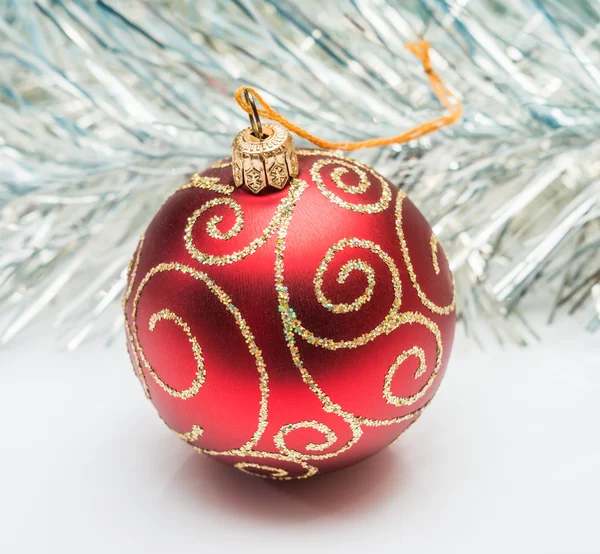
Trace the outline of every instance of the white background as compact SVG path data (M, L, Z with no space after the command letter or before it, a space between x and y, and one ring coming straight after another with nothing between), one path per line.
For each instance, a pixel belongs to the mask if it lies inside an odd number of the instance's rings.
M579 325L564 318L557 325L540 327L543 343L527 348L489 346L485 352L459 334L446 378L436 398L421 418L393 447L348 470L302 482L276 483L247 476L195 453L167 429L145 399L121 343L109 349L93 342L72 353L63 352L48 339L29 343L22 339L0 353L0 485L0 553L69 553L247 553L380 552L411 553L600 553L600 361L598 336L587 335Z

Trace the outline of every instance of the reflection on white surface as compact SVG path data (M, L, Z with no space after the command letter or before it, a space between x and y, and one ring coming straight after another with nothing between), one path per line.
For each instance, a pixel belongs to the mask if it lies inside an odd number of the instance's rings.
M121 343L107 350L93 342L72 353L60 352L50 344L16 344L0 353L0 417L3 425L0 446L0 552L31 552L92 553L129 552L279 552L389 551L485 553L506 552L590 552L599 544L594 532L600 481L600 446L598 438L600 380L598 339L591 335L568 336L566 323L541 329L544 342L529 348L482 351L459 336L449 370L436 399L420 419L394 446L353 468L304 482L278 483L249 477L193 452L165 427L145 399Z

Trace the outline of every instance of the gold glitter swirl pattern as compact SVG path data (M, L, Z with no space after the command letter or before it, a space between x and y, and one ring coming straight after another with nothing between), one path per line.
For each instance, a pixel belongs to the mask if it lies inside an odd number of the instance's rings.
M260 468L256 465L252 466L256 469L262 469L267 471L278 470L276 475L264 475L251 472L250 474L256 476L273 478L279 480L283 480L302 479L310 477L318 473L318 469L301 459L281 454L254 450L245 446L239 449L235 449L223 452L205 449L194 446L194 448L197 452L215 457L224 456L265 459L285 462L297 465L304 469L306 473L299 475L291 475L285 470L271 466L261 464ZM245 464L250 462L239 462ZM247 468L244 464L242 467ZM239 469L243 469L235 465Z
M234 466L252 475L282 480L301 479L311 477L317 473L318 469L302 460L281 454L253 450L266 428L268 417L268 377L261 352L256 345L254 338L238 310L233 305L228 295L203 273L199 272L192 268L178 263L168 263L153 268L140 284L134 304L134 310L137 310L137 304L144 286L153 275L159 272L176 270L190 275L205 282L209 288L234 315L251 352L255 356L260 376L261 406L257 430L251 440L239 448L222 451L217 451L193 446L197 452L217 457L221 456L250 457L280 461L297 464L306 472L301 475L290 475L286 470L268 465L258 464L243 461ZM289 221L294 207L299 197L308 185L304 181L295 180L292 184L287 200L281 203L277 216L284 220ZM190 437L189 433L177 433L182 438L188 442ZM267 476L259 473L251 469L267 472Z
M406 267L413 285L422 303L430 310L435 313L442 315L447 315L453 312L455 308L455 291L454 282L452 285L452 299L449 305L443 306L439 306L430 300L420 286L412 264L409 251L404 234L402 216L402 205L406 195L401 191L399 191L396 203L396 229ZM434 270L437 260L437 247L436 249L436 255L434 259Z
M356 441L347 443L339 450L335 452L321 455L304 454L295 450L288 448L285 441L285 437L290 433L297 429L306 428L313 429L323 434L325 438L324 442L319 444L311 443L305 446L306 450L311 451L322 451L334 445L338 440L334 431L324 424L314 420L312 421L303 421L286 425L282 427L274 437L274 442L278 449L282 454L287 455L294 459L317 460L330 458L338 455L352 446Z
M404 312L398 314L397 323L398 327L407 324L416 324L423 325L432 335L436 343L436 359L434 368L429 378L423 387L414 395L402 399L404 403L400 405L406 406L414 404L417 400L421 399L434 383L442 364L443 350L443 346L441 334L438 325L423 314L416 312ZM401 422L411 418L420 413L425 408L427 404L423 407L405 416L387 419L378 419L362 418L363 423L368 426L383 426ZM421 365L415 377L421 376L424 370ZM383 396L387 401L385 394L385 382Z
M143 372L139 357L138 352L133 339L130 328L127 318L125 318L125 327L127 340L130 346L135 362L134 368L134 372L140 381L145 395L149 399L151 397L144 373Z
M285 220L279 231L276 245L275 280L275 285L279 301L279 309L282 321L285 338L294 364L300 372L303 380L322 403L325 412L335 414L342 418L349 426L353 437L337 451L322 455L309 455L290 450L286 447L284 439L284 431L280 430L276 444L281 453L301 459L323 459L335 457L350 449L359 440L363 433L362 425L378 426L387 425L408 420L419 415L424 407L403 416L388 420L374 420L355 415L345 410L338 404L332 401L328 395L321 389L304 365L296 342L295 335L303 336L303 327L299 323L293 310L289 305L289 293L284 281L284 263L285 241L289 225L289 220ZM386 318L385 332L391 332L403 323L422 323L425 319L433 326L436 325L427 318L411 312L403 314L398 313L400 302L400 282L397 273L392 272L393 278L398 278L397 284L394 288L396 300L392 309ZM346 347L356 347L368 341L369 336L363 336L345 342L354 345ZM313 340L310 344L327 347L323 342ZM441 341L438 350L438 360L441 360ZM353 241L363 242L357 239L345 239Z
M201 348L189 327L183 320L169 309L165 309L151 315L149 322L149 330L154 332L157 322L165 320L172 321L182 328L188 339L192 347L192 351L197 364L197 368L196 375L191 385L183 391L179 391L170 386L161 379L148 364L149 372L162 389L175 398L188 399L196 395L202 386L205 380L205 373L204 362Z
M186 442L191 443L197 440L202 436L204 432L203 428L198 425L193 425L191 430L185 433L176 433L180 438Z
M234 305L230 297L206 274L183 264L171 262L172 263L162 263L152 268L144 277L140 283L134 298L132 310L133 330L133 339L141 359L150 373L154 375L154 370L146 358L139 342L137 327L137 314L139 302L144 289L152 277L160 273L175 271L188 275L204 283L232 315L247 345L249 352L254 358L259 377L259 385L261 396L258 423L257 429L251 439L241 448L250 449L258 443L267 425L268 415L268 375L262 353L256 344L253 334L240 312Z
M366 426L372 427L376 427L389 426L395 424L400 423L411 420L420 416L423 411L429 404L431 400L429 401L419 408L405 415L393 418L387 419L379 419L361 418L362 424Z
M224 168L231 167L232 163L231 159L227 158L226 158L219 160L211 165L210 168L213 169L219 169Z
M239 448L221 452L194 446L196 451L213 456L231 456L263 458L299 464L305 471L304 475L295 476L291 475L285 470L273 466L243 461L234 465L239 469L253 475L281 480L300 479L311 477L318 472L317 468L306 463L305 459L310 456L292 451L280 453L272 453L253 450L266 426L268 413L266 408L268 396L266 369L264 375L264 389L262 386L264 405L264 415L262 408L259 420L259 427L252 440ZM278 215L286 229L291 219L294 206L302 193L308 186L304 181L294 180L290 188L293 194L289 196L290 202L282 202L281 209ZM349 423L352 431L352 439L337 452L318 456L318 460L334 456L352 447L358 440L362 434L362 428L348 417L342 417ZM331 430L319 422L300 422L301 427L314 423L314 428L325 432L326 442L319 445L308 445L315 450L322 450L335 443L337 439ZM201 279L207 282L208 277L192 268L178 264L162 264L150 272L168 271L175 269L186 273L193 274L198 278L203 275ZM280 436L285 449L284 435L297 427L293 424L282 429ZM136 295L138 301L143 287L152 275L143 280ZM223 291L221 301L226 305L230 305L230 300ZM212 282L211 290L216 289L220 290L217 285ZM265 471L266 475L261 474L251 470ZM186 434L176 433L185 440ZM134 308L137 309L137 301ZM230 309L236 309L231 305Z
M301 373L303 380L322 403L325 412L334 413L342 418L349 425L352 435L351 439L337 451L322 455L307 455L287 449L284 438L286 429L292 430L292 426L287 426L278 433L277 445L280 452L297 459L324 459L334 457L348 450L359 440L363 433L360 422L353 415L346 412L337 404L333 403L329 398L318 386L308 371L304 367L295 338L295 333L301 333L302 329L293 310L289 305L289 294L284 282L284 262L285 240L291 219L292 211L283 219L279 230L276 245L275 278L275 286L278 297L280 314L282 319L284 334L294 365L298 368ZM347 243L360 247L363 241L356 239L345 239L352 241ZM397 301L399 306L400 298L400 289L398 288ZM331 440L332 436L326 433L327 443ZM392 261L392 268L396 269ZM299 425L306 425L302 421ZM400 282L396 272L398 279L398 287Z
M437 250L438 250L439 240L437 236L432 232L430 239L430 245L433 265L436 275L439 275L440 269Z
M305 474L297 476L291 476L286 470L271 466L249 462L238 462L233 466L243 472L253 476L264 478L269 478L279 480L303 479L311 477L317 473L317 468L300 462L302 467L306 470ZM255 471L251 471L252 469L267 472L267 474L262 474Z
M252 254L266 243L269 238L279 227L285 214L294 206L302 190L308 186L305 182L298 180L293 180L288 188L288 193L278 206L272 219L260 236L256 238L248 245L244 248L231 254L225 255L213 255L201 252L195 247L191 233L191 226L189 219L184 237L185 245L187 250L193 258L203 264L220 266L234 263ZM243 220L243 212L239 215Z
M279 480L288 480L308 478L318 473L318 469L308 464L303 460L280 454L254 450L246 445L242 448L225 451L217 451L201 448L192 444L202 436L204 431L199 425L193 425L191 430L185 433L181 433L173 429L163 420L166 425L172 431L180 438L193 447L196 452L214 457L226 456L248 458L255 458L281 461L298 465L306 472L300 475L290 475L288 471L274 466L249 462L239 462L233 465L238 469L254 476ZM268 472L264 474L244 470L255 469Z
M183 433L181 433L170 427L168 423L161 417L163 423L180 438L193 447L196 452L214 457L224 456L266 459L291 463L300 466L306 473L299 475L291 475L285 470L273 466L253 463L249 462L239 462L233 465L242 471L253 468L266 471L267 475L257 473L250 471L246 471L248 474L259 477L265 477L280 480L302 479L310 477L318 473L318 469L302 460L277 453L273 453L255 450L247 444L240 448L223 451L218 451L202 448L191 444L203 435L204 431L199 425L193 425L191 430Z
M184 239L188 250L192 249L196 255L201 255L197 249L193 245L192 231L199 217L208 210L216 206L227 206L232 209L235 215L235 223L229 231L223 232L216 226L223 221L223 216L214 216L208 221L206 226L207 234L212 238L222 240L229 240L239 234L243 228L244 223L243 212L239 204L231 198L215 198L203 204L201 208L196 210L188 219L185 231Z
M397 326L396 319L401 303L401 283L398 270L392 258L377 245L371 241L355 238L342 239L330 250L333 254L345 248L359 248L368 250L377 256L389 268L394 294L394 298L391 309L383 320L371 331L353 339L336 341L328 338L317 337L312 332L305 328L289 304L289 292L284 282L283 275L283 263L284 237L279 236L277 244L279 254L276 259L276 286L280 299L280 311L285 312L295 332L310 344L332 350L348 348L356 348L368 343L383 333L389 333ZM370 297L374 283L354 304L342 305L341 310L351 311L347 308L359 309ZM326 307L331 304L334 312L334 307L316 286L316 292L320 302ZM325 264L321 263L317 272L315 286L322 281L323 272L320 270L329 263L326 257Z
M347 160L350 159L336 151L328 151L317 149L301 149L296 151L298 156L322 156L325 154L330 157L332 157L343 160ZM357 164L356 160L350 160L356 162Z
M230 195L234 192L235 188L234 186L220 184L220 178L214 177L207 177L196 174L192 176L189 182L178 188L176 192L192 188L197 188L226 195Z
M339 450L321 457L302 455L306 459L320 459L337 456L352 447L363 434L362 426L385 426L406 421L418 416L427 405L405 415L388 419L372 419L350 413L334 402L330 398L319 386L304 365L295 338L296 333L312 345L333 349L340 347L354 348L364 344L376 337L369 333L348 341L343 341L339 344L327 339L318 339L304 329L289 304L289 293L284 280L284 263L285 241L290 221L286 219L279 231L276 246L275 277L275 286L279 301L279 308L286 340L293 362L300 372L303 380L322 403L324 412L337 414L348 423L352 432L352 439ZM418 394L422 396L434 381L442 362L442 344L440 330L433 321L418 312L399 312L401 293L399 275L390 258L391 265L387 265L392 275L395 297L394 305L382 323L376 329L380 335L381 332L390 333L404 324L420 324L425 326L435 338L437 348L436 365L426 385ZM277 447L284 453L298 456L299 453L285 449L285 444L280 436ZM364 241L357 239L342 239L360 247ZM384 253L377 245L370 243L376 252ZM379 333L381 325L384 329Z
M373 170L367 166L355 161L351 162L347 160L339 158L324 158L315 162L312 166L310 172L312 179L322 194L332 202L337 205L348 210L364 214L375 214L383 211L387 209L390 203L392 197L390 188L387 182ZM370 184L367 177L367 173L371 174L380 183L382 190L381 197L377 202L370 204L356 204L348 202L344 200L326 188L320 173L321 169L328 165L336 165L337 167L333 170L332 178L336 183L337 187L352 194L357 194L365 191L369 188ZM359 174L359 184L355 186L350 186L344 183L341 179L341 172L344 168L346 174L349 169Z
M260 464L249 462L239 462L234 465L234 467L247 474L262 478L283 479L289 476L289 473L285 470L278 468ZM255 471L250 471L253 469L267 472L267 474L256 473Z
M133 339L129 323L125 309L130 298L137 273L138 268L145 237L143 233L139 241L134 255L130 261L127 272L128 280L127 288L124 296L122 300L122 307L125 317L125 321L126 339L129 345L135 361L134 372L140 381L146 397L150 400L150 394L146 379L142 369L139 357Z
M336 183L337 187L349 194L360 194L365 193L370 185L368 178L365 172L358 168L353 169L359 177L359 184L354 186L346 184L342 179L343 175L348 173L350 171L345 167L338 167L332 171L331 176L334 183Z
M409 357L413 356L417 358L419 362L419 366L414 375L415 379L419 378L427 369L424 350L417 346L413 347L402 353L396 360L389 370L385 377L384 382L383 396L386 401L392 405L400 407L406 405L410 405L418 399L417 395L406 397L399 397L393 394L391 390L392 381L396 372L400 367Z
M371 299L375 283L375 271L370 265L361 260L351 260L345 263L340 270L337 279L338 284L343 285L353 270L357 270L363 272L367 278L367 287L364 293L352 303L345 303L333 304L325 295L322 289L324 276L330 263L334 258L336 253L344 249L348 244L342 240L342 244L338 243L329 249L317 270L314 280L315 290L318 301L327 309L335 313L346 313L358 310L367 302Z
M124 296L122 300L122 305L123 309L124 309L131 295L140 259L141 255L142 248L144 243L145 236L146 235L142 234L137 245L135 254L130 261L127 272L128 282L127 288Z

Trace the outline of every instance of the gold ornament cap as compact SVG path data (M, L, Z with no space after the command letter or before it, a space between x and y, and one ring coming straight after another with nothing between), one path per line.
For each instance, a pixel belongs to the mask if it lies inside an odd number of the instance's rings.
M235 187L245 187L256 195L269 186L279 190L284 188L292 178L297 178L299 169L298 161L293 140L289 131L281 125L275 124L261 124L253 97L245 90L245 96L252 109L250 116L251 126L239 132L232 143L232 168Z

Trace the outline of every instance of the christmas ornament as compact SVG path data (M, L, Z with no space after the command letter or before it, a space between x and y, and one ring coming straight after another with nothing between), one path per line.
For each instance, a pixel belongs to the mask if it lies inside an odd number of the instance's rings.
M124 302L129 353L144 390L167 425L194 448L252 475L282 479L304 478L340 468L366 458L392 442L421 415L438 388L450 354L455 324L453 280L444 252L429 224L408 198L368 166L326 150L295 150L289 130L277 124L261 125L260 116L267 116L294 128L254 93L264 108L258 111L249 89L241 89L236 97L251 116L251 126L235 137L232 156L199 173L167 199L141 239L132 259Z

